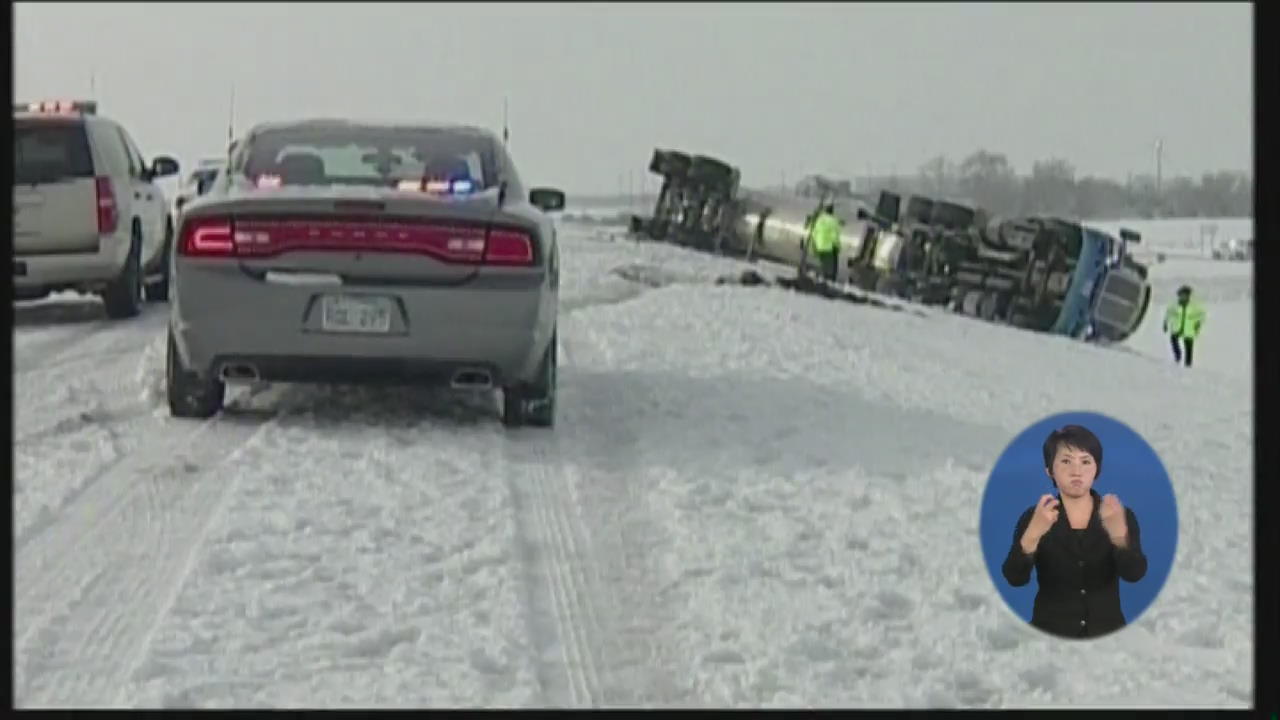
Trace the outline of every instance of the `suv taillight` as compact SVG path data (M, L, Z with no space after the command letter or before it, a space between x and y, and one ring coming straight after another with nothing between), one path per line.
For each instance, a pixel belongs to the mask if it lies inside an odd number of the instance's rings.
M110 177L98 176L95 180L97 221L99 235L111 235L117 231L119 223L119 215L117 202Z

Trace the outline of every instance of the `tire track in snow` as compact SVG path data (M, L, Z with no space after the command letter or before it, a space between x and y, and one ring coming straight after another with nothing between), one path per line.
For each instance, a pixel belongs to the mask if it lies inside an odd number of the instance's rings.
M25 391L16 403L14 445L16 466L35 476L15 483L15 552L56 522L59 514L128 457L133 449L156 432L155 406L163 401L152 386L163 374L163 334L154 326L167 316L162 313L153 315L150 323L109 339L104 348L118 357L83 372L32 373L26 376ZM107 457L82 458L92 464L70 462L47 464L41 459L51 452L65 459L80 455L96 435Z
M15 555L15 628L22 636L15 638L15 700L17 706L107 706L116 701L137 658L187 575L210 520L229 488L225 477L212 472L274 423L279 414L268 411L266 421L246 421L232 410L179 435L165 428L103 475L59 514L58 520Z
M132 351L136 347L120 343L123 338L139 342L139 336L153 334L164 325L159 319L168 317L168 305L145 304L139 315L133 318L117 320L105 319L87 320L70 331L50 338L26 338L27 333L17 329L14 334L14 377L57 369L61 367L86 361L99 361L105 356L114 356ZM103 337L108 337L111 346L120 346L114 351L83 352L81 346ZM25 329L48 328L37 324L21 326ZM15 308L15 316L20 315L25 308ZM99 309L94 317L102 313Z
M576 472L566 486L572 495L572 507L582 510L586 534L592 538L594 585L602 590L596 605L607 615L601 653L608 661L608 676L602 694L610 706L645 707L695 704L696 699L679 669L686 660L671 642L670 620L673 616L658 589L670 578L661 565L662 549L667 539L660 525L654 521L647 488L635 482L634 469L645 465L646 457L633 428L617 421L617 408L625 408L649 390L637 382L600 382L599 368L611 366L606 348L598 347L589 333L579 335L576 321L562 328L562 344L572 338L575 362L571 363L562 392L566 409L556 440L573 450Z
M92 336L107 338L101 347L84 337L72 347L50 357L31 359L40 363L24 372L15 371L15 427L17 444L72 430L96 420L95 415L103 414L124 419L145 413L148 409L134 390L150 350L162 339L166 313L155 312L126 327L107 326L123 332ZM51 409L56 413L54 422L43 426L37 424Z
M571 470L562 460L559 436L538 427L510 433L504 442L508 489L512 496L518 539L517 553L524 565L526 615L535 652L535 670L546 705L591 708L604 704L601 677L601 641L607 634L602 630L597 607L600 595L596 576L589 577L586 569L597 562L586 549L592 547L571 488Z

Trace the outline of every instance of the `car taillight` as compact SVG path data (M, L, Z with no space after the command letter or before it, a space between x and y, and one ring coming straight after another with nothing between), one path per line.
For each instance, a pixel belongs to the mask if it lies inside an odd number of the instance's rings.
M533 246L531 237L526 233L522 231L503 229L491 229L488 233L484 257L484 264L511 266L531 265L533 261Z
M216 219L202 218L186 222L183 226L179 252L182 256L199 257L230 257L236 255L232 224L230 220L218 218Z
M119 223L119 213L116 199L110 177L100 176L95 178L96 202L98 234L103 235L113 234L117 231Z
M267 258L293 251L352 251L401 253L426 255L448 263L511 266L533 265L534 257L532 237L521 231L438 224L320 220L258 220L196 219L183 225L182 254L190 256L219 257Z

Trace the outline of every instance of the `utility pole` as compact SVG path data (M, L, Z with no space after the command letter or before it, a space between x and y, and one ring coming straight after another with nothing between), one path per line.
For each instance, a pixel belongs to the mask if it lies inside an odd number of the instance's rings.
M1162 161L1163 141L1157 138L1155 145L1156 190L1157 196L1161 192L1162 184Z
M508 99L504 95L503 102L502 138L504 145L507 145L509 140L508 104Z
M89 81L89 96L91 100L96 100L96 73L93 71L91 71Z

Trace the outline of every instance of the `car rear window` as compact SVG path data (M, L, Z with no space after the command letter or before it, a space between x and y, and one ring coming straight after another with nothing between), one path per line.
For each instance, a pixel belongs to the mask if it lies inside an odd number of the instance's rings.
M52 182L72 178L85 178L94 176L93 163L84 126L82 122L20 120L15 123L14 140L14 182L18 184Z
M253 137L244 164L244 174L254 182L267 175L282 185L354 185L394 187L404 180L470 181L473 192L496 185L493 152L489 139L482 135L443 129L342 127L338 128L287 128L263 132Z

